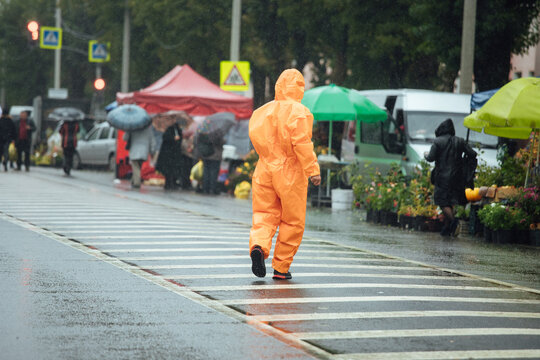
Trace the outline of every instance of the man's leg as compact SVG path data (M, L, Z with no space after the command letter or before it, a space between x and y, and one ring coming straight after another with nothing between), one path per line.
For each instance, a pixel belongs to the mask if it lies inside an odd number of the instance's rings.
M31 151L30 150L31 146L30 141L27 141L24 146L23 150L25 154L25 160L24 158L25 167L26 171L29 171L30 167L30 155Z
M264 259L268 258L272 245L272 239L276 231L280 221L281 213L281 202L272 186L270 174L265 174L260 170L253 179L252 196L253 209L252 226L250 233L250 241L249 248L252 261L252 270L254 274L260 277L264 277L266 273L266 269L264 263ZM257 247L262 253L259 258Z
M132 183L133 187L140 187L141 183L141 172L142 160L131 160L132 170Z
M210 183L211 169L210 160L203 160L203 170L202 189L203 193L209 193L210 191Z
M72 167L73 162L74 148L71 148L67 147L63 149L64 155L64 169L65 173L69 175Z
M17 161L16 159L17 170L21 170L22 162L23 145L22 144L18 144L16 145L17 155Z
M279 181L278 193L282 204L282 212L277 241L275 246L272 264L274 270L286 274L289 270L290 266L302 240L305 226L305 222L307 195L307 180L304 176L303 171L298 171L291 184L286 179L286 175L280 177L275 181Z
M1 144L0 148L2 159L2 161L4 168L5 171L8 171L7 165L9 158L9 142L5 142L7 143Z
M210 179L210 192L214 194L218 194L219 192L217 185L218 187L218 179L220 167L220 163L222 163L218 160L212 160L210 166L211 170Z

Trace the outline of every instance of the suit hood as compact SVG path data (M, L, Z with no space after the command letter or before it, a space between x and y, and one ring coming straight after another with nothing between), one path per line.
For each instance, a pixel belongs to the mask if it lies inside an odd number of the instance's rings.
M294 69L288 69L283 71L276 83L275 88L275 100L293 100L299 102L302 100L304 94L305 82L302 74L298 70Z
M452 120L449 118L444 121L436 128L435 133L436 137L447 135L455 136L455 129Z

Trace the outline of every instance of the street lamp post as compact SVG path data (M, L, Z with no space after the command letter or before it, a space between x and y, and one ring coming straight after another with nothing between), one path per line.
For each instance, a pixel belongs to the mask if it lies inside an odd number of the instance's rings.
M472 83L474 60L475 36L476 5L476 0L464 0L463 19L462 40L461 49L461 62L460 66L461 72L459 79L460 84L460 93L465 94L472 94Z
M55 50L54 63L54 89L60 89L61 59L61 49L59 48ZM61 28L61 15L60 0L56 0L55 20L55 24L56 28Z
M240 36L241 14L241 0L233 0L232 13L231 37L230 54L230 61L239 61L240 59L239 52L240 54Z

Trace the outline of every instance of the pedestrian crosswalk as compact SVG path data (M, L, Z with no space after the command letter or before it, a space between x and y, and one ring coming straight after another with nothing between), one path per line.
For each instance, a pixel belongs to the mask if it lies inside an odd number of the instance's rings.
M325 239L305 238L291 268L293 280L285 282L275 282L269 277L262 279L252 276L248 251L249 225L243 223L192 212L187 209L166 207L156 202L114 197L97 191L90 193L54 186L45 194L34 188L19 188L13 183L0 183L0 219L28 225L28 229L36 229L52 238L75 243L93 255L120 265L125 269L198 302L243 321L319 358L336 359L491 359L540 358L540 291L481 278L338 244ZM58 200L67 196L71 199L66 204ZM270 273L272 252L266 264Z

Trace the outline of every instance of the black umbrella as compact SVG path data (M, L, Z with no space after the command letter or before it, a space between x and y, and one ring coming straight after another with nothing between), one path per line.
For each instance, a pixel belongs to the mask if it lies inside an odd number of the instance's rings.
M84 120L85 116L84 112L77 108L71 107L61 107L59 108L55 108L48 116L48 120L59 121L69 122L70 121L80 121Z

